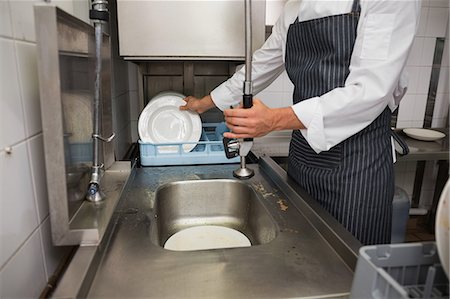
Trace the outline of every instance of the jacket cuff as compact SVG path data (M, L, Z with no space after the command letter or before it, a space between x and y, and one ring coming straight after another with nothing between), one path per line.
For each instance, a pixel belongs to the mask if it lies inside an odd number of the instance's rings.
M315 98L311 98L298 103L292 106L292 108L298 119L302 122L306 129L301 129L300 131L306 140L313 150L317 153L328 150L325 139L324 125L323 120L323 115L320 106L318 102L319 98L317 97Z

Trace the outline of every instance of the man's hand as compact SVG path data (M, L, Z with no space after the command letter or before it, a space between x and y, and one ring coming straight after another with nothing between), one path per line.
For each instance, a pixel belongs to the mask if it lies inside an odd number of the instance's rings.
M224 111L226 125L232 132L224 133L224 137L231 138L245 138L260 137L268 134L269 132L277 130L294 129L303 129L305 128L290 107L272 109L263 104L260 100L254 98L252 107L247 109L241 107L234 109L229 109Z
M192 96L189 96L182 100L186 101L186 105L184 106L180 106L180 110L187 110L196 112L201 114L202 113L214 107L215 107L215 105L210 95L208 95L200 99L196 98Z
M226 125L232 132L225 133L224 136L228 138L239 138L260 137L265 135L274 130L274 118L273 111L259 100L254 98L252 107L247 109L241 107L234 109L229 109L224 111Z

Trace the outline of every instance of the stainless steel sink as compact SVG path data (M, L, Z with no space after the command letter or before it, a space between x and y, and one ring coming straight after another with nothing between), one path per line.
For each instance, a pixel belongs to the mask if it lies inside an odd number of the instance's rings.
M170 236L186 228L203 225L214 225L226 227L240 231L250 240L252 246L268 243L277 237L277 229L276 224L256 193L249 185L235 180L222 179L210 180L181 181L162 185L155 193L155 224L151 229L151 238L153 243L162 247Z

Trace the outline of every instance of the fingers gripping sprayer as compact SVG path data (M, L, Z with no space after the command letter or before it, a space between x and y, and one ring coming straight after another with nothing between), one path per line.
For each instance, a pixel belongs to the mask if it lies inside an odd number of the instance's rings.
M251 6L251 0L245 0L245 79L243 89L243 108L251 108L253 104L252 85L251 77L252 67L252 49ZM236 169L233 174L236 178L243 179L249 179L254 175L254 171L246 166L246 161L245 159L249 152L253 144L253 138L245 138L242 140L231 140L227 138L223 139L224 148L227 158L232 158L238 155L240 156L240 168Z

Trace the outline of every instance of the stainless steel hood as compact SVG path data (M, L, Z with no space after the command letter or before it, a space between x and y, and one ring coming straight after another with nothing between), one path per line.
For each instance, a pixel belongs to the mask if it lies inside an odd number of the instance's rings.
M234 0L203 1L195 0L138 0L117 0L117 7L120 54L126 58L139 60L144 59L178 59L182 60L191 59L199 60L206 59L243 60L245 56L244 43L245 39L244 20L244 0ZM263 44L265 37L265 0L259 0L252 3L253 50L257 49Z

